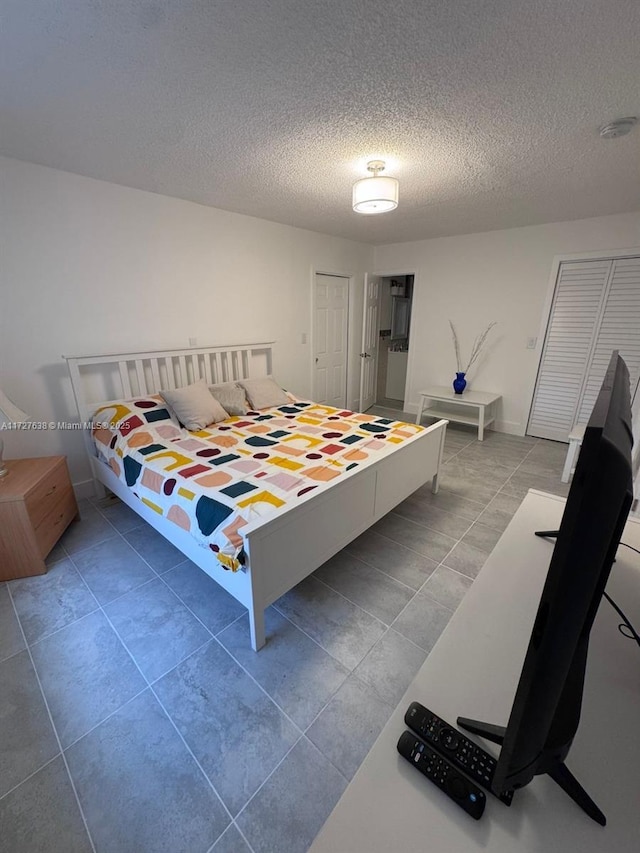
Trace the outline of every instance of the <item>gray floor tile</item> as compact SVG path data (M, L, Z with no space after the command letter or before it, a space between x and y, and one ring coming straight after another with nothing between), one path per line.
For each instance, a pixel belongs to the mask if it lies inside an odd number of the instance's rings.
M472 432L468 431L463 433L453 429L450 423L447 427L445 442L445 447L451 448L452 450L459 451L472 444L477 440L477 431Z
M118 536L74 555L73 559L76 566L100 604L104 605L157 576L122 537Z
M512 467L506 467L496 463L493 459L483 459L480 455L473 458L466 458L463 451L455 459L447 464L445 470L453 476L462 478L466 481L484 483L498 487L508 479L512 472Z
M96 611L44 639L32 647L33 658L63 748L84 734L143 689L146 683L102 612Z
M55 563L65 559L68 556L60 542L58 542L49 553L46 557L45 562L47 566L51 566Z
M98 608L98 603L89 590L70 559L66 559L48 568L47 574L18 580L11 582L11 594L28 643L32 643Z
M246 608L235 599L202 570L190 561L186 561L163 574L163 579L179 597L206 626L213 634L217 634L245 612Z
M495 473L483 472L476 470L471 474L466 472L467 466L458 466L457 457L444 465L440 474L440 487L446 491L455 493L463 497L481 503L486 503L494 497L506 481L511 472L510 469L505 469L505 474L496 475Z
M394 709L426 658L425 651L391 628L374 646L353 673L365 682L386 702Z
M231 824L211 849L210 853L251 853L250 849L242 837L235 825Z
M0 797L24 780L57 754L59 748L28 652L25 650L0 663L0 722L0 768Z
M314 576L386 624L390 624L413 596L414 590L408 588L349 553L343 550L328 561L315 572Z
M504 486L501 488L501 492L521 499L525 497L529 489L535 489L557 495L564 496L568 495L569 484L565 484L560 481L560 475L552 477L517 470Z
M457 540L463 536L470 526L469 520L441 509L433 502L422 501L418 498L410 497L397 506L394 510L395 513L438 532Z
M524 447L509 448L488 442L481 442L467 447L458 454L458 460L462 462L477 463L497 467L513 472L520 465L530 452L530 448Z
M544 462L556 461L564 465L566 458L569 442L559 442L542 439L538 439L527 458L527 461L532 460Z
M473 546L490 554L501 536L501 532L479 521L474 523L464 536L462 542Z
M160 680L154 687L158 696L231 813L236 815L296 741L300 732L219 644L213 641L190 657Z
M350 670L358 664L385 630L385 625L313 577L308 577L274 603L276 608L317 642L339 661Z
M560 479L562 474L565 462L566 452L562 458L531 458L535 450L535 448L518 469L521 474L532 474L556 479Z
M229 819L222 805L151 692L147 691L134 699L66 751L70 769L91 834L100 853L140 853L147 850L156 853L191 853L208 850L228 825Z
M372 527L374 531L395 541L437 562L441 562L455 544L456 539L444 535L391 512L385 516Z
M436 562L413 551L388 538L377 533L373 530L369 529L343 549L395 579L414 589L418 590L436 567Z
M402 401L389 400L391 398L386 398L377 403L366 412L372 416L388 418L405 422L415 423L415 415L402 410Z
M236 622L219 635L220 641L300 728L305 729L312 721L349 674L349 670L342 665L271 606L265 613L268 642L257 655L250 645L248 616Z
M123 533L127 532L146 523L140 516L124 503L115 496L110 496L99 501L95 506L100 512L118 532Z
M449 609L455 610L472 584L472 579L441 564L436 570L420 591Z
M372 688L351 674L307 732L307 736L344 776L351 780L392 713L394 706L384 702Z
M421 500L432 503L436 508L472 521L476 520L487 504L487 501L480 502L468 499L454 493L445 490L441 488L435 495L429 490L422 487L413 494Z
M451 441L447 438L445 442L443 454L443 461L446 462L454 458L466 448L469 446L469 441Z
M418 593L408 606L393 624L393 628L408 639L428 652L432 649L451 617L452 611L422 593Z
M124 534L126 539L131 545L157 573L160 574L185 561L185 555L169 542L149 525L143 522L142 525Z
M255 853L305 853L346 787L346 780L307 738L302 738L295 746L238 818L237 822Z
M537 445L539 440L530 436L525 436L517 435L490 430L488 433L485 433L485 443L494 443L503 446L507 448L512 447L519 447L531 449Z
M6 659L26 647L20 626L13 607L7 586L3 584L0 588L0 661Z
M522 499L503 494L501 491L490 503L480 516L478 520L482 523L501 532L505 530L520 504Z
M450 568L455 570L471 578L475 578L486 561L488 553L464 542L459 542L445 560L444 564Z
M109 523L91 504L81 507L81 517L79 521L74 521L67 529L60 541L69 555L73 555L117 535L117 531Z
M158 578L106 606L105 612L145 676L150 682L158 678L206 642L212 636L163 582Z
M92 849L62 757L60 755L0 801L0 853L71 853L91 853Z

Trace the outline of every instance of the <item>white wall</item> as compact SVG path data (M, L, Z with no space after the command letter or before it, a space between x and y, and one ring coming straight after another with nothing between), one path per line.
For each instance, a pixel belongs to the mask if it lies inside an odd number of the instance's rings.
M407 388L408 410L417 411L418 392L428 384L450 385L455 375L456 364L448 319L452 320L458 331L463 359L468 356L475 336L492 320L498 321L484 354L471 370L469 387L498 392L504 395L497 428L524 435L542 343L543 313L554 256L612 249L640 247L640 212L589 219L376 247L374 271L383 274L401 269L416 269ZM535 351L526 349L527 337L539 337Z
M0 157L0 387L36 421L67 420L76 415L63 356L188 346L190 337L196 337L200 346L275 339L274 373L284 386L303 396L311 392L311 344L301 344L301 333L311 333L312 269L354 275L350 309L351 341L348 399L354 406L358 393L364 271L372 267L373 247ZM7 457L67 454L75 483L90 476L80 434L68 431L3 433Z

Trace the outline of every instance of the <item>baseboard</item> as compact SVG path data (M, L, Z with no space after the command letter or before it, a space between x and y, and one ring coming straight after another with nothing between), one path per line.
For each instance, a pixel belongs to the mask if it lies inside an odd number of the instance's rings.
M496 431L519 436L525 436L525 430L522 424L518 422L515 422L498 419L492 426Z
M95 497L95 484L93 479L89 479L77 483L73 483L73 488L78 501Z

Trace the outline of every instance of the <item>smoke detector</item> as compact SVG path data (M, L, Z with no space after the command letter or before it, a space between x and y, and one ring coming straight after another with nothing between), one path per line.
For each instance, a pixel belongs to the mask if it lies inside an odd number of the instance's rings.
M630 116L618 119L604 125L599 128L599 135L605 139L613 139L627 134L631 131L638 121L637 116Z

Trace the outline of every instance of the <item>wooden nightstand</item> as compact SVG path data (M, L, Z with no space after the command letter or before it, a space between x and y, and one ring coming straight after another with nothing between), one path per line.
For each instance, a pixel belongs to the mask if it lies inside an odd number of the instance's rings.
M47 568L44 560L72 520L78 516L78 509L64 456L27 459L5 460L10 473L0 480L0 581L46 573Z

